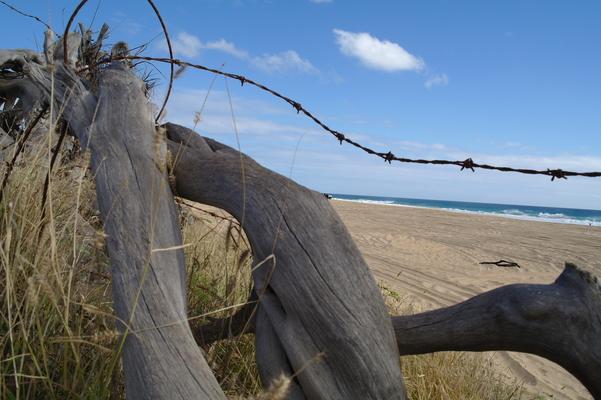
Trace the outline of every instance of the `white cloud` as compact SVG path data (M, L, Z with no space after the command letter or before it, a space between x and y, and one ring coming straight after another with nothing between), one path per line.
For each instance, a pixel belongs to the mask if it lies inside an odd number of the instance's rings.
M389 72L402 71L419 71L424 69L425 65L424 61L420 58L413 55L396 43L385 40L381 40L365 32L355 33L337 29L332 30L336 37L336 41L339 46L340 51L345 55L357 58L366 66L375 69Z
M298 53L292 50L288 50L275 54L266 54L257 57L253 57L252 64L256 67L266 72L278 72L295 71L307 73L317 73L318 71L309 61L300 57Z
M437 74L429 76L429 78L425 81L424 86L428 89L430 89L435 86L447 86L449 81L447 75L444 73L440 74Z
M296 123L281 122L276 120L293 116L292 121L296 120L295 113L280 104L275 108L270 102L258 101L243 97L233 96L232 101L236 111L236 124L238 131L246 140L253 139L271 140L271 138L279 140L296 140L302 134L312 134L326 136L314 126L306 121L295 121ZM226 91L212 90L208 98L198 128L203 134L220 135L231 135L233 131L229 97ZM199 111L207 94L206 90L186 89L175 91L168 106L168 119L173 122L188 126L193 126L196 112Z
M195 36L191 34L184 32L180 32L176 37L176 38L171 41L173 50L176 54L191 58L198 56L203 46L200 40ZM163 41L161 47L166 48L166 45Z
M300 126L275 122L268 119L263 119L251 117L236 117L236 126L239 134L244 135L246 139L252 138L266 140L281 140L285 141L298 139L299 134L314 133L320 133L315 128L305 128ZM231 135L233 132L231 115L223 114L213 114L205 116L204 120L198 125L198 129L203 132L215 135Z
M294 50L288 50L273 54L267 53L260 56L252 56L246 50L238 48L235 44L222 38L218 40L206 42L202 42L197 36L184 32L180 32L172 41L172 45L174 52L178 55L190 58L197 57L202 50L208 50L219 51L233 56L240 59L247 60L254 66L262 71L272 73L291 72L311 73L315 74L320 72L310 61L303 58ZM164 51L168 49L164 40L159 43L159 48Z
M447 146L439 143L424 143L420 142L410 141L403 140L398 142L399 148L403 150L410 151L436 151L440 152L449 150Z
M202 47L207 49L220 51L241 59L245 59L249 56L246 51L238 48L231 42L229 42L222 38L216 41L208 42Z
M172 47L175 54L191 58L197 57L200 54L201 50L212 50L224 52L239 58L248 58L248 53L245 51L238 48L232 43L222 38L218 40L204 43L196 36L185 32L180 32L172 41ZM159 46L162 50L166 51L168 47L164 39Z

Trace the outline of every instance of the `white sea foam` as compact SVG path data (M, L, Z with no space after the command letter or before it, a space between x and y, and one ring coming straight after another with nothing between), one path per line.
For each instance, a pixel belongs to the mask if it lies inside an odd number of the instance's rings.
M499 213L501 214L508 215L513 215L517 216L528 215L528 214L520 210L516 209L506 209L508 210L503 210Z
M394 201L386 200L375 200L363 199L359 199L357 200L348 200L350 201L354 201L363 203L368 204L372 204L391 205L397 205ZM341 199L336 199L339 200L343 200Z
M440 210L467 214L484 215L531 221L570 224L597 226L601 226L601 218L586 218L580 219L567 216L561 213L553 213L539 212L535 214L530 214L521 210L509 208L498 212L475 210L469 210L458 208L436 207L421 206L402 204L398 204L391 200L355 199L350 199L338 198L334 196L335 200L377 205L404 207Z
M551 213L539 212L538 215L539 217L544 218L569 218L569 217L561 213Z
M594 218L592 219L580 219L567 217L563 214L559 214L545 213L541 212L535 215L528 214L519 210L504 210L500 212L482 211L448 208L426 207L420 207L423 208L429 208L461 213L494 216L513 219L541 222L545 222L582 225L601 226L601 219Z

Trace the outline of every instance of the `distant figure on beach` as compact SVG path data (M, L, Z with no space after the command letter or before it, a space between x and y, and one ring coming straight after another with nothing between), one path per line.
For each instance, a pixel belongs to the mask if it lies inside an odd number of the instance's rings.
M332 195L327 193L322 193L326 199L330 200L331 198L332 200Z

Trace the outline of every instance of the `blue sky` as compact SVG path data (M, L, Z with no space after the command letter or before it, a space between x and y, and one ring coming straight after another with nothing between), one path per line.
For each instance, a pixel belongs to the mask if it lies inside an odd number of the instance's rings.
M599 50L601 1L529 1L407 1L299 0L289 1L241 0L169 1L155 0L162 12L180 58L245 75L296 99L330 126L371 147L407 157L465 159L521 167L601 170L601 54ZM242 150L261 163L312 188L324 192L590 208L601 209L601 179L579 178L551 182L547 178L481 171L473 173L450 167L389 164L339 143L283 103L258 90L229 81L229 85ZM112 27L111 41L126 40L132 47L150 41L146 55L166 55L159 25L145 1L90 0L79 20L98 26L105 21ZM213 77L203 72L187 70L178 81L165 119L193 127L195 113L200 111ZM237 147L224 78L215 80L197 131ZM43 26L0 7L0 48L39 47L43 37ZM19 1L13 4L50 22L60 32L77 1ZM154 73L160 83L155 92L155 101L160 103L167 70L161 65Z

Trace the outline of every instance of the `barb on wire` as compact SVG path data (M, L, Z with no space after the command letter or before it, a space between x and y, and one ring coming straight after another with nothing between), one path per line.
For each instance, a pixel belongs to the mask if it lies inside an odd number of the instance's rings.
M465 169L471 169L472 172L475 172L473 160L471 158L467 158L467 159L463 161L463 163L461 167L461 171L463 171Z
M461 170L469 169L475 172L476 168L480 169L504 172L512 172L533 175L542 175L551 177L552 181L556 179L566 179L571 176L592 177L601 177L601 172L577 172L558 169L546 169L540 170L524 168L517 168L476 163L470 158L463 160L425 159L414 159L395 156L391 151L383 152L376 151L353 140L347 137L342 133L331 128L316 117L299 103L262 84L241 75L225 72L198 64L195 64L181 60L172 58L140 56L127 56L120 58L113 58L113 60L125 59L151 61L174 64L180 66L184 66L224 76L238 81L243 85L247 83L260 89L290 104L298 113L302 113L323 129L335 137L341 143L347 143L362 150L367 153L381 158L386 162L391 163L393 161L404 163L427 164L432 165L453 165L461 168ZM99 64L111 61L109 60L103 60ZM95 66L89 66L85 68L92 68Z

